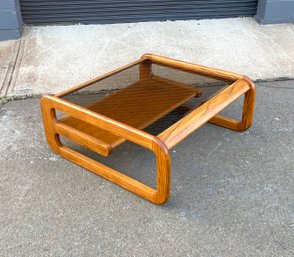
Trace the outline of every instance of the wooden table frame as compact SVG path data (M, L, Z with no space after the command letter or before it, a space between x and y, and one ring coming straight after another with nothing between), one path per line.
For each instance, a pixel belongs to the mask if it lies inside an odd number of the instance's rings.
M171 170L169 150L171 149L189 135L207 122L237 131L244 131L250 127L253 119L255 98L256 91L253 82L246 76L181 61L151 54L145 54L139 60L114 71L53 96L46 95L42 97L41 102L42 114L47 141L54 152L75 163L150 201L156 204L161 204L167 201L170 193L170 168ZM181 119L163 132L156 136L151 135L143 131L120 122L60 98L66 95L86 87L91 84L111 76L138 64L140 65L140 78L144 78L150 74L152 63L232 83L220 92ZM61 122L56 118L56 110L60 111L66 114L108 131L116 135L152 151L156 155L157 177L157 188L154 189L146 185L88 157L62 144L59 137L61 135L67 137L71 140L90 149L103 154L103 143L91 136ZM222 110L243 95L244 97L242 120L239 121L217 114Z

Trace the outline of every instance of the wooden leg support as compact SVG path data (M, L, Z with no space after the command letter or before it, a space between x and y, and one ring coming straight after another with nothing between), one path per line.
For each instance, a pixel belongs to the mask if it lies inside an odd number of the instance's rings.
M153 151L156 157L157 175L157 189L154 189L109 167L94 160L62 144L59 138L59 134L56 132L54 124L58 122L55 110L65 111L66 108L55 108L61 105L55 101L54 97L44 96L41 101L42 113L47 141L53 151L65 158L91 171L116 184L136 194L145 199L157 204L162 204L168 200L170 191L170 158L168 150L162 142L153 136L149 136L145 138L146 142L138 143L138 140L132 140L132 136L126 136L127 139L136 143ZM122 137L124 133L117 132ZM94 114L92 118L97 119ZM145 135L142 132L140 136ZM130 134L135 132L133 130ZM74 109L78 107L73 107ZM95 124L94 119L93 122Z
M256 92L255 86L252 81L248 78L244 76L244 80L246 80L250 87L250 88L244 95L243 109L242 116L242 120L240 121L227 117L218 114L213 117L213 118L209 120L209 124L210 123L230 129L236 131L243 131L251 127L253 120L254 111L254 107Z

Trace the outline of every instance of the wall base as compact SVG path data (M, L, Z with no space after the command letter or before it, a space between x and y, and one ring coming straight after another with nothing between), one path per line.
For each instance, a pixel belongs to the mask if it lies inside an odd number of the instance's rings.
M286 23L290 23L294 22L294 1L292 0L259 0L257 14L255 17L258 23L263 24L269 24Z
M0 41L4 40L8 40L19 39L21 37L22 33L22 28L19 29L7 30L0 29Z
M20 10L19 1L17 0L1 0L0 9L0 41L3 40L17 39L21 37L22 27L22 19Z

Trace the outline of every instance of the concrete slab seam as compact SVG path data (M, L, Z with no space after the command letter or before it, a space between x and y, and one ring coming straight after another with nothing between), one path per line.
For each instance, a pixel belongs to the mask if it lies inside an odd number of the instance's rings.
M11 56L9 63L9 65L6 72L2 86L0 88L0 95L5 97L7 94L10 88L12 79L13 79L15 71L16 64L19 57L19 53L21 48L21 40L17 40L19 41L16 41L13 47L13 53Z
M14 90L14 89L18 76L24 53L26 46L26 42L22 37L19 41L19 47L17 50L17 56L14 63L14 68L9 85L9 86L7 89L6 95L7 95Z

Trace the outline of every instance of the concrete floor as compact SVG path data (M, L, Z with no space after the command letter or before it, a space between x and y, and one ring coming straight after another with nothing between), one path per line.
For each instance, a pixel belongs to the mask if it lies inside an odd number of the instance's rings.
M255 80L264 80L282 78L294 78L294 46L294 24L260 25L252 18L233 18L229 19L196 20L186 21L148 22L125 24L92 25L52 26L40 26L26 27L21 40L4 43L0 43L0 96L7 95L18 95L52 93L61 91L100 75L138 59L143 53L154 53L174 58L244 74Z
M172 151L172 190L169 202L161 206L154 205L84 169L54 154L48 147L45 141L40 114L39 99L16 100L6 103L0 110L0 244L0 256L131 256L194 256L226 256L279 257L294 256L294 100L294 81L258 84L255 122L251 129L243 133L238 133L212 125L206 125L193 134ZM124 144L105 162L123 170L130 175L149 184L153 184L153 160L150 154L131 144ZM225 112L229 115L235 116L240 111L238 102Z

